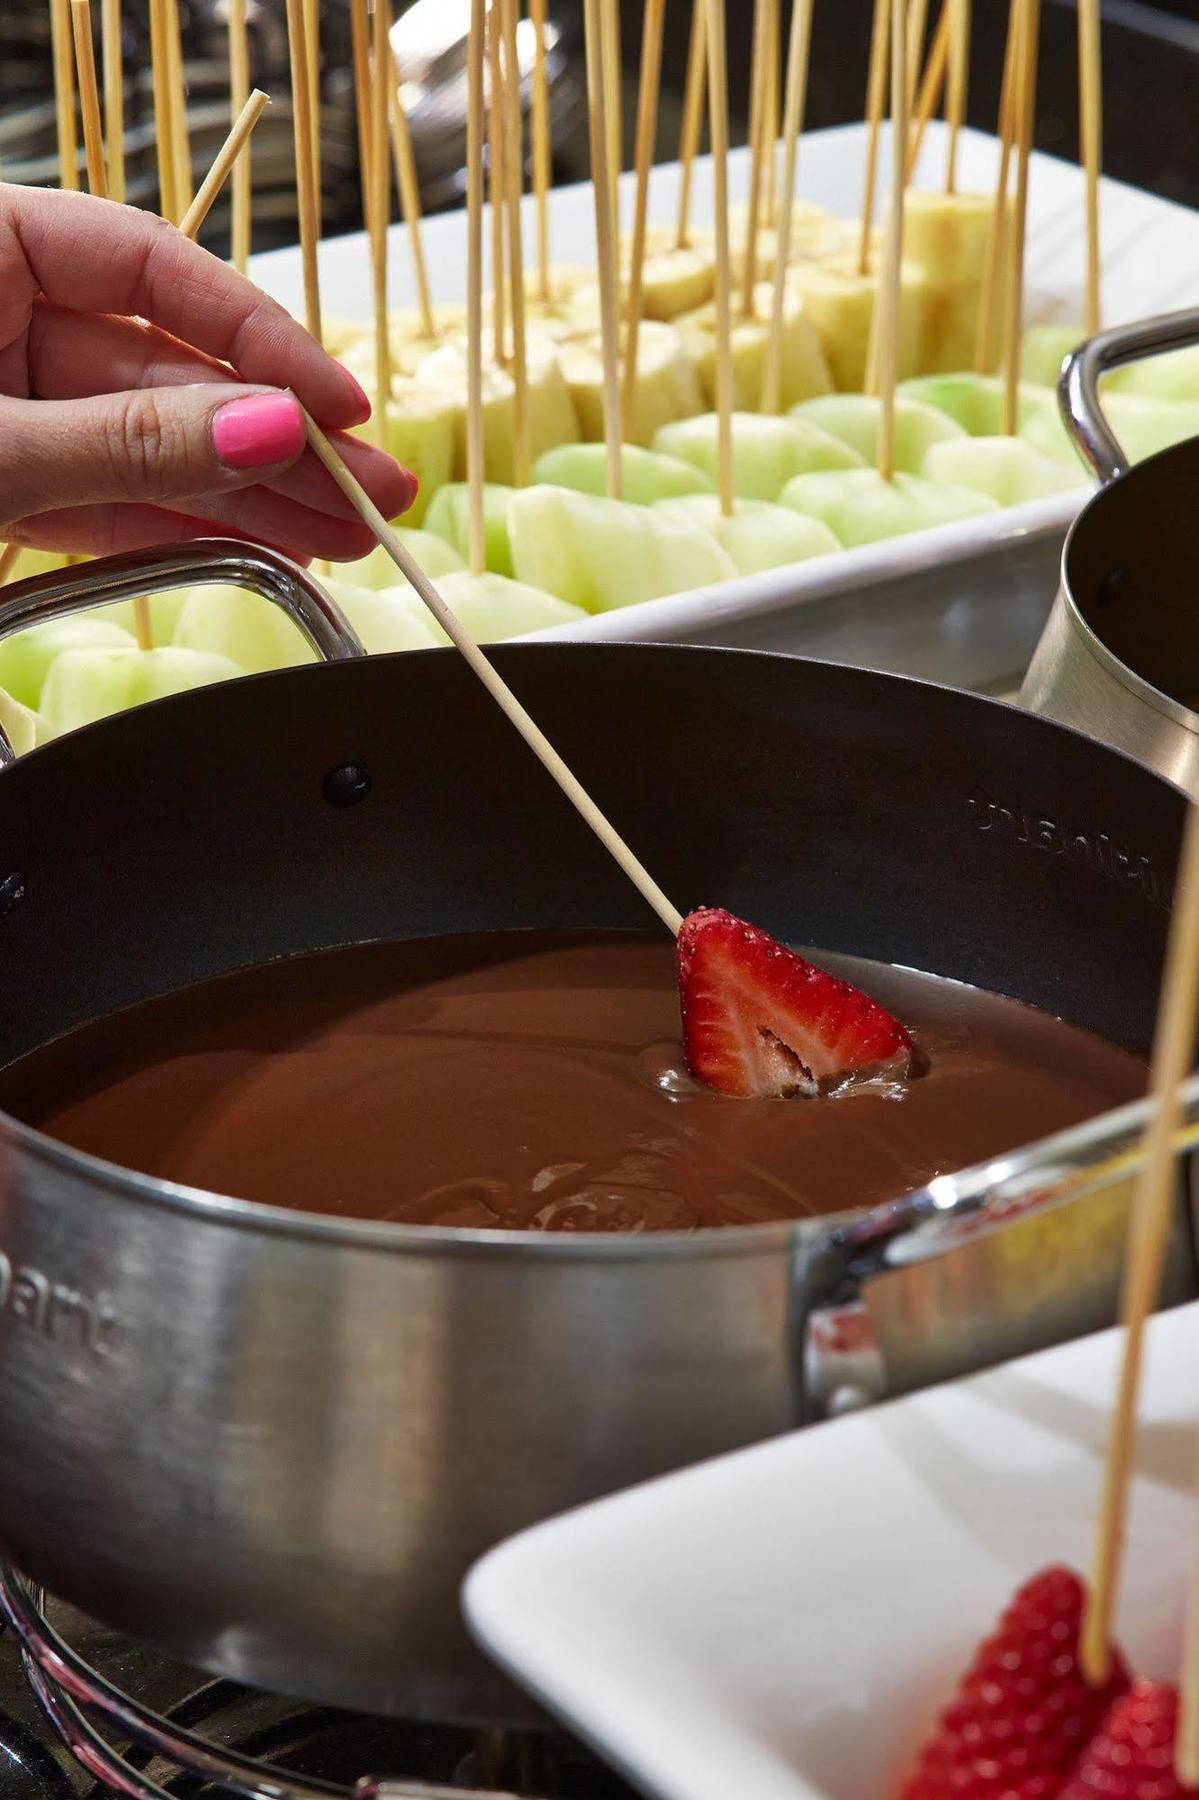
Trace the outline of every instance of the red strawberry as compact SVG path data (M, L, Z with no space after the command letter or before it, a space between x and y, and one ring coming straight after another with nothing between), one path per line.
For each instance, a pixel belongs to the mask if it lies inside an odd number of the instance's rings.
M1060 1792L1113 1700L1128 1687L1128 1676L1122 1660L1115 1654L1109 1682L1101 1689L1090 1688L1078 1665L1077 1648L1084 1601L1083 1582L1067 1568L1053 1566L1036 1576L1019 1591L992 1636L983 1643L922 1750L900 1800L1049 1800Z
M1181 1785L1173 1769L1174 1745L1179 1703L1178 1691L1173 1687L1138 1680L1127 1693L1114 1702L1061 1796L1061 1800L1178 1800L1199 1794L1199 1788Z
M873 1000L726 911L704 908L686 917L678 935L679 979L684 1046L688 1068L695 1077L722 1094L737 1097L792 1097L823 1092L848 1075L883 1071L904 1077L911 1069L915 1047L904 1027Z

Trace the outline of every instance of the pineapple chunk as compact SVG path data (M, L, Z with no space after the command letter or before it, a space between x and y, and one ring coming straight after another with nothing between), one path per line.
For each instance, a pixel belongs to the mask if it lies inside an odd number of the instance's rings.
M731 518L723 515L716 495L696 495L658 501L655 509L690 522L708 532L727 552L739 576L800 562L841 549L838 539L824 523L768 501L736 499Z
M921 472L934 483L971 489L991 497L1004 507L1084 487L1086 480L1081 469L1072 470L1020 437L991 436L966 437L930 443Z
M632 445L621 445L622 499L637 504L649 504L668 498L714 492L713 481L692 464L669 455ZM603 444L593 443L560 447L541 456L534 470L534 480L602 496L607 492L607 450Z
M788 271L787 286L803 298L807 315L820 341L836 389L852 392L863 392L877 279L874 269L865 276L858 274L853 255L831 258L821 263L798 262ZM901 269L901 294L898 331L898 373L900 377L918 373L925 329L927 283L923 271L906 260ZM792 400L807 396L793 395Z
M455 447L455 433L460 410L453 401L408 377L394 379L391 398L386 407L384 437L385 449L418 478L419 491L403 519L410 528L420 526L432 494L451 477ZM357 430L368 442L375 442L375 423L373 419Z
M728 554L709 534L682 520L667 517L658 510L545 485L535 485L514 494L509 519L517 578L594 613L729 579L737 572Z
M904 214L904 256L923 270L926 280L924 331L919 364L923 372L949 372L969 367L975 355L983 273L985 269L993 219L993 198L987 194L909 191ZM996 343L1001 326L997 318Z
M732 416L733 488L739 498L775 501L786 483L796 475L816 470L860 468L864 462L857 452L812 422L749 413L737 413ZM715 414L707 414L663 428L655 437L654 449L683 461L704 473L714 486L718 477L718 420Z
M632 413L624 434L631 443L647 446L660 425L699 412L704 404L696 369L674 326L645 319L638 330L637 367ZM602 345L599 337L591 334L561 341L558 347L560 364L583 438L595 442L604 438Z
M877 396L837 394L806 401L791 410L790 418L810 422L855 450L864 462L872 465L876 462L882 403ZM929 445L940 440L966 437L962 428L941 411L910 398L896 396L895 409L894 458L897 470L919 474Z
M780 352L780 402L784 408L802 399L832 391L833 380L810 309L802 298L791 292L786 293ZM756 316L746 319L735 304L730 337L733 373L733 405L747 411L759 408L772 302L771 285L763 282L755 290ZM714 301L678 319L678 328L695 361L708 407L715 404L716 358L716 311Z
M558 444L579 441L578 422L562 370L552 345L533 339L527 348L529 451L532 459ZM441 345L423 360L413 385L436 397L452 414L453 450L452 479L464 480L466 471L466 404L467 372L465 343L459 339ZM512 375L491 364L484 369L483 404L486 480L512 485L515 475L513 447L514 403ZM422 522L410 513L409 523Z
M426 518L426 531L437 536L457 554L460 568L465 567L469 554L469 492L467 484L456 482L442 487L431 501ZM508 524L509 508L515 489L508 485L490 483L484 485L484 553L487 570L510 577L513 573Z
M448 577L439 586L440 593L465 628L477 642L493 642L583 620L588 616L583 609L526 583L488 572L476 577L461 571ZM438 642L449 642L448 638L439 625L433 624Z
M898 473L890 483L871 468L850 471L801 475L786 485L779 503L823 521L847 549L907 534L971 516L999 511L997 502L972 490L937 485L919 476Z

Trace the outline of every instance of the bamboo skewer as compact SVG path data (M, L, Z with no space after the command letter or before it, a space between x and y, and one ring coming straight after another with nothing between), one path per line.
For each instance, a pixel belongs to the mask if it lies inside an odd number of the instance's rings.
M422 215L419 182L411 136L398 80L390 83L389 98L392 152L401 211L410 250L423 336L432 340L436 335L436 323L431 299L422 239Z
M714 190L716 359L715 390L718 435L717 446L718 491L722 516L731 517L734 511L732 420L733 404L733 378L731 344L731 285L728 208L728 102L725 18L725 0L705 0L709 111Z
M603 407L606 454L606 489L609 499L622 498L621 415L616 278L617 247L614 229L614 213L610 188L611 167L606 119L605 62L601 8L602 0L584 0L586 61L589 104L589 145L594 198L603 372Z
M1175 1744L1174 1766L1180 1783L1189 1790L1199 1785L1199 1561L1193 1549L1189 1590L1185 1610L1179 1713Z
M763 116L765 193L764 198L764 212L767 225L777 230L778 217L777 210L778 145L780 132L780 35L779 0L768 0L766 98Z
M944 0L921 79L914 117L909 133L906 172L908 183L912 181L928 123L937 109L946 81L949 59L951 10L955 0Z
M371 209L370 134L371 85L370 76L369 22L366 0L350 0L351 51L355 101L356 134L359 164L360 198L363 228L369 234Z
M246 155L237 159L233 166L231 196L231 260L239 273L246 274L251 247L252 227L252 159L248 149ZM228 41L230 64L230 101L231 125L235 125L250 98L249 79L249 51L246 17L246 0L229 0Z
M310 334L319 342L322 335L316 224L312 190L311 122L307 78L307 56L301 0L286 0L297 190L306 326Z
M530 16L534 32L534 65L531 103L532 153L532 174L536 208L537 242L538 295L542 303L549 303L551 296L548 196L551 183L551 149L546 34L547 19L546 0L530 0Z
M1003 251L1007 234L1009 173L1011 157L1022 18L1019 0L1009 0L1009 13L999 111L1000 160L983 274L975 354L975 371L982 373L990 367Z
M472 0L468 41L467 180L467 373L466 462L468 493L468 565L472 575L481 575L485 568L484 463L485 457L482 398L482 359L483 159L484 65L486 53L486 0Z
M313 450L466 661L475 674L577 811L673 936L677 934L683 921L679 912L611 824L457 618L323 434L310 418L306 418L307 438ZM587 11L593 13L597 0L585 0ZM606 165L606 140L601 140L601 154Z
M102 0L101 31L104 96L104 135L107 159L106 170L108 194L115 201L124 202L126 195L124 143L124 77L121 26L121 0Z
M775 255L770 326L765 347L760 405L763 413L775 413L779 410L781 394L781 351L786 299L786 278L790 252L798 145L803 128L809 64L813 0L794 0L788 44L783 131L783 167L781 185L781 203L777 213Z
M688 247L690 240L690 199L694 158L698 151L703 117L706 74L705 23L705 0L693 0L693 6L679 153L680 175L676 244L678 248Z
M1026 232L1029 165L1036 100L1040 0L1023 0L1023 24L1020 36L1020 48L1016 139L1017 149L1017 175L1011 242L1008 250L1005 291L1002 434L1014 435L1017 431L1023 301L1023 270Z
M77 82L82 117L88 185L90 193L103 198L107 197L107 186L101 113L89 0L71 0L71 19L74 44Z
M1101 294L1099 188L1102 138L1102 92L1099 0L1078 0L1078 29L1081 157L1084 166L1086 185L1086 248L1085 327L1088 337L1101 328Z
M1145 1136L1145 1159L1134 1195L1121 1301L1124 1349L1110 1425L1092 1571L1080 1638L1080 1661L1088 1681L1101 1686L1110 1668L1111 1625L1119 1577L1134 1440L1145 1322L1157 1300L1176 1187L1173 1139L1183 1117L1178 1087L1191 1068L1199 990L1199 808L1192 804L1187 812L1151 1060L1151 1108Z
M269 103L269 97L262 89L255 89L249 97L218 153L196 196L180 224L180 234L191 239L195 238L231 172L235 172L244 149L248 153L248 143L254 128L263 111Z
M971 0L950 0L952 11L950 23L950 52L946 102L948 133L945 191L950 194L956 192L959 137L966 118L971 31Z
M504 100L507 135L505 145L506 203L512 325L513 443L515 485L526 486L531 478L525 323L524 267L521 210L523 161L521 83L517 49L518 0L501 0Z
M908 141L907 101L910 89L906 66L908 42L905 36L902 0L892 0L891 43L892 186L887 233L873 312L869 362L877 370L880 407L877 455L878 472L889 482L894 476L895 390L898 371L897 348L903 242L903 217L905 188L904 149Z
M922 66L928 11L928 0L909 0L907 19L906 51L908 90L906 96L906 104L909 118L915 106L917 77Z
M873 18L866 101L867 151L857 263L857 272L863 276L869 271L870 237L874 214L879 140L885 100L889 54L888 43L889 0L874 0Z
M614 244L620 245L620 208L619 183L623 162L622 123L622 82L620 24L618 0L601 0L601 26L603 53L604 92L609 168L609 187Z
M636 197L630 258L622 408L624 436L631 439L633 406L636 388L639 332L643 297L643 274L647 229L649 187L657 128L658 100L666 0L646 0L642 37L635 158L636 174Z
M72 47L72 32L69 0L51 0L51 26L56 128L60 186L66 190L76 191L79 185Z
M164 217L173 221L178 218L174 167L167 34L166 0L149 0L151 75L152 79L156 162L159 193L159 210Z
M380 446L385 443L387 405L391 394L391 361L388 307L387 237L391 189L388 154L389 92L396 80L390 41L390 0L374 0L372 39L373 56L370 122L371 215L370 232L376 363L376 429Z
M488 0L487 26L488 78L488 177L491 218L493 359L498 366L506 364L506 316L507 312L503 208L506 189L504 177L504 136L502 112L501 35L499 0Z
M187 116L186 86L178 0L166 0L165 13L168 68L171 149L176 201L175 223L191 204L192 190L190 148Z
M768 0L754 0L751 58L751 73L748 136L750 152L750 187L746 218L741 306L742 318L752 319L755 311L754 294L757 278L757 252L763 184L763 160L765 148L765 126L767 62L766 40Z
M316 228L318 240L322 226L323 203L321 149L321 98L320 75L321 49L320 0L303 0L309 114L312 124L313 193L314 197Z

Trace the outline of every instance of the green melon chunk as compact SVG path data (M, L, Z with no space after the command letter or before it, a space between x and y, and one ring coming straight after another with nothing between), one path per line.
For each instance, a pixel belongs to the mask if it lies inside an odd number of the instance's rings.
M862 467L862 457L815 423L790 418L739 412L732 414L733 486L737 497L775 501L787 481L799 474L820 470ZM715 486L718 476L718 419L714 412L665 426L655 435L653 449L681 460L701 470Z
M939 486L918 476L900 473L889 483L873 469L803 475L786 485L780 503L824 522L846 548L859 547L965 518L1000 511L996 502L985 495L962 488Z
M681 519L668 517L656 507L648 508L540 484L519 491L513 499L509 520L517 578L594 613L730 579L737 572L727 552L707 533Z
M463 572L448 576L439 586L439 592L473 638L479 642L492 642L585 619L587 615L581 608L526 583L488 572L476 577ZM439 626L434 626L439 642L449 642Z
M134 639L116 623L98 616L75 615L35 625L0 642L0 686L21 704L32 709L40 708L43 689L50 669L59 655L69 652L97 649L134 649Z
M422 570L432 580L465 567L463 559L445 538L426 528L395 527L396 534ZM363 558L351 563L337 565L337 576L356 587L380 589L394 586L403 579L388 552L380 545Z
M732 517L723 516L718 498L711 494L658 501L656 509L690 522L711 534L729 555L738 574L747 575L795 563L840 550L839 541L824 523L773 503L753 500L736 500Z
M877 396L861 394L834 394L803 401L789 411L789 418L811 422L853 449L867 465L875 464L882 403ZM941 411L909 397L896 397L894 423L894 459L897 470L918 474L930 444L964 436L963 428Z
M1002 428L1003 384L999 377L969 372L913 378L900 384L899 392L945 412L973 436L999 436ZM1054 391L1025 382L1018 390L1018 434L1073 472L1081 468L1081 461L1061 419Z
M182 693L220 681L239 678L242 674L240 666L229 658L212 652L164 645L138 655L128 704L135 705Z
M388 588L365 588L334 578L325 580L324 584L369 653L378 654L432 647L439 641L431 618L419 597L391 565L396 584Z
M1080 324L1043 323L1028 327L1023 338L1021 358L1021 376L1024 381L1043 387L1056 388L1063 360L1086 338L1086 332Z
M0 720L14 753L19 756L25 754L52 735L45 721L38 712L23 705L6 692L0 689Z
M1071 470L1022 437L968 437L930 445L921 473L935 483L965 488L990 496L1004 507L1086 487L1086 478L1081 468Z
M81 648L64 650L54 660L45 679L40 709L51 735L60 735L126 709L132 704L141 653L134 645L123 648Z
M190 590L181 587L147 596L152 640L155 646L168 645L172 641L177 622ZM127 600L101 608L91 609L76 616L83 618L103 620L118 626L136 640L135 601Z
M223 583L196 587L191 591L179 617L173 642L180 647L205 651L232 659L247 675L318 660L316 654L301 633L279 608L260 596Z
M1183 401L1199 399L1199 345L1194 345L1160 355L1146 358L1113 371L1103 384L1103 391L1136 393L1161 399Z
M1131 462L1139 462L1175 444L1199 435L1199 400L1166 400L1142 393L1106 391L1103 396L1104 410L1111 427Z
M622 498L631 503L647 505L668 498L713 493L715 483L702 470L680 458L628 444L621 446ZM533 473L536 481L600 496L607 494L607 453L604 444L589 443L563 446L550 450L537 460Z
M425 519L425 530L440 537L454 549L465 564L469 559L469 516L468 485L462 481L444 485L431 500ZM512 577L513 573L513 555L509 532L509 509L515 489L500 483L487 483L484 487L485 559L488 571Z

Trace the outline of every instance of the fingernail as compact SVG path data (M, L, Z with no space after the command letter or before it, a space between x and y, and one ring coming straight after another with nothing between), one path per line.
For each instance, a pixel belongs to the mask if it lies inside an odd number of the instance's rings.
M372 404L366 392L354 376L343 365L337 364L357 404L359 415L352 423L361 424L368 421L372 413Z
M407 497L400 509L401 513L407 513L415 502L420 490L420 485L418 477L410 471L403 469L401 473L405 476L408 486Z
M298 402L291 393L274 392L250 395L226 404L214 414L212 424L214 446L219 460L229 469L239 470L289 462L302 451L305 441L304 423Z

